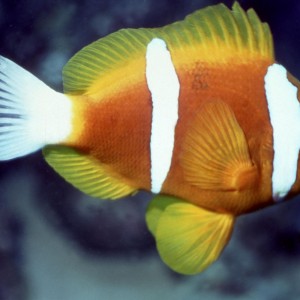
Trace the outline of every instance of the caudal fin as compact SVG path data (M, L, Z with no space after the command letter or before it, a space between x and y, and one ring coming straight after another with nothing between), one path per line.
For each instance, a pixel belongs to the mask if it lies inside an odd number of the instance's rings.
M48 144L56 144L62 142L68 137L71 132L71 102L69 98L63 94L56 92L30 73L5 57L0 56L0 160L9 160L32 153Z

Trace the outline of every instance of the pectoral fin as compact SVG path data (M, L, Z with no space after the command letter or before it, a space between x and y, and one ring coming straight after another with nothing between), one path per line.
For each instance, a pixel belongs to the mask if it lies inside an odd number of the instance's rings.
M147 209L146 219L148 227L156 239L157 248L163 261L172 269L179 273L190 275L198 273L202 271L217 259L225 246L229 240L232 230L234 221L234 217L230 215L217 213L209 211L174 197L158 195L154 198Z
M258 174L257 168L251 159L246 138L243 131L238 122L233 111L225 102L219 101L212 101L205 104L196 115L185 141L183 148L182 163L185 174L185 178L192 184L197 186L202 189L227 191L236 190L234 191L252 187L257 182Z

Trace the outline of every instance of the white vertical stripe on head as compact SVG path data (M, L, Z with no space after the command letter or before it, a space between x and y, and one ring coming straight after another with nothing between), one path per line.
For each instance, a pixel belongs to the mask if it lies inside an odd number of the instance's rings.
M298 156L300 148L300 109L297 97L297 88L287 79L287 72L285 68L278 64L273 64L268 69L265 79L265 89L271 123L273 130L273 139L274 155L272 181L272 190L274 199L279 200L289 192L296 179Z
M175 129L178 119L178 102L180 85L171 57L170 53L167 48L166 43L161 39L155 38L147 45L146 60L146 76L148 87L152 96L152 118L150 144L151 174L151 191L154 193L159 193L168 174L171 164L173 154L175 134Z

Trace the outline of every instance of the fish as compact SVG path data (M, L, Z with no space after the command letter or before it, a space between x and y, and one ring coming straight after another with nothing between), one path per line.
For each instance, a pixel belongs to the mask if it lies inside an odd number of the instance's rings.
M68 182L81 191L95 198L115 200L145 190L154 194L146 210L146 223L155 240L158 253L167 266L179 274L192 275L200 273L217 260L230 240L237 217L290 199L300 192L299 152L300 146L300 132L299 81L282 65L275 60L273 37L268 24L261 21L253 9L245 11L236 1L230 9L222 3L197 10L183 20L158 28L121 29L86 46L71 58L63 69L63 93L55 91L30 73L10 60L0 56L0 161L11 160L41 150L47 163Z

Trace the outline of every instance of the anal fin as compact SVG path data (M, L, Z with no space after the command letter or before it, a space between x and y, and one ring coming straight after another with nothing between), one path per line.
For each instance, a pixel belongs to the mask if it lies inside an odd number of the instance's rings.
M185 174L185 178L192 184L197 186L202 189L215 190L240 190L252 187L257 180L258 176L257 168L250 158L247 141L243 131L238 122L231 108L225 102L219 101L212 101L205 104L198 112L187 135L183 148L182 163Z
M117 199L129 195L136 191L134 187L112 173L108 166L103 165L88 155L84 155L69 147L61 146L46 146L43 151L46 160L54 169L57 172L69 182L83 192L93 197L104 199Z
M146 219L148 227L156 239L157 248L163 261L172 269L177 272L188 275L196 274L202 271L217 259L230 238L234 222L234 217L227 214L221 214L209 211L179 199L174 197L158 195L154 198L147 209Z

